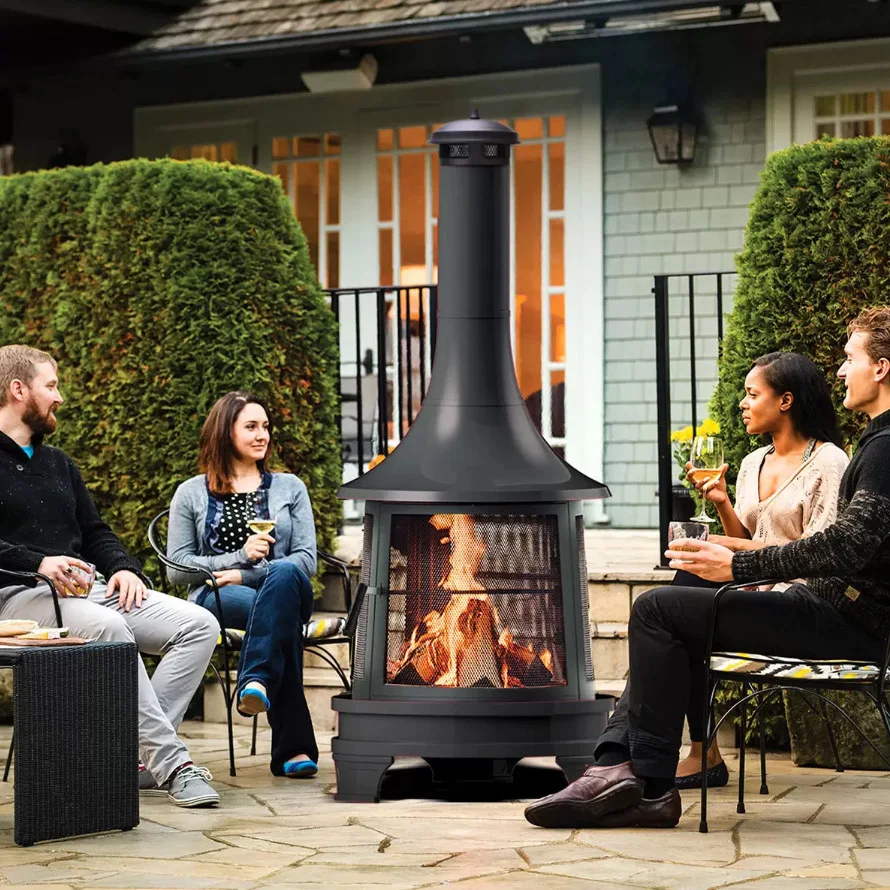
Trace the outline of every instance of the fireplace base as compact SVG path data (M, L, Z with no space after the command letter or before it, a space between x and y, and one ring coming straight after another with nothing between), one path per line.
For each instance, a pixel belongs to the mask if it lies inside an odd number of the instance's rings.
M524 702L502 701L356 700L346 693L332 697L332 706L338 713L339 733L331 742L337 777L337 800L352 802L379 802L382 777L396 756L413 756L431 760L489 760L503 763L531 756L554 756L570 782L592 761L594 745L605 727L615 699L607 695L588 700L563 700Z

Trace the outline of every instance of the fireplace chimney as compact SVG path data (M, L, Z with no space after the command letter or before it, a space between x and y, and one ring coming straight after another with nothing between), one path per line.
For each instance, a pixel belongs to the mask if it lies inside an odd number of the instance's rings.
M516 131L498 122L480 119L475 111L470 119L448 123L436 131L429 141L439 146L440 171L438 336L429 390L417 418L396 450L374 469L340 488L338 497L387 502L442 503L541 503L609 497L607 486L588 477L562 460L539 434L528 413L516 380L510 336L509 170L511 146L519 142Z

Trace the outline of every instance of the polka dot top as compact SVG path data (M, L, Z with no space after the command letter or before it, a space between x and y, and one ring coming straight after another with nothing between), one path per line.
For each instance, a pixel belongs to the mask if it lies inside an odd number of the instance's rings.
M244 544L251 533L246 522L256 517L253 492L226 494L220 498L223 504L219 525L219 545L222 552L226 553L238 551Z

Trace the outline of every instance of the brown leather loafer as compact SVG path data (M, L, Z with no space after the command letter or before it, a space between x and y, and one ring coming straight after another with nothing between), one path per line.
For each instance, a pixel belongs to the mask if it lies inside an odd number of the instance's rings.
M642 800L643 782L632 773L630 761L619 765L588 767L581 777L561 791L530 804L525 811L525 817L532 824L547 828L572 828L595 827L606 814L631 808Z
M592 827L613 828L640 827L645 828L673 828L678 824L682 811L681 795L675 787L658 798L649 799L643 798L637 803L622 810L609 812L600 817Z

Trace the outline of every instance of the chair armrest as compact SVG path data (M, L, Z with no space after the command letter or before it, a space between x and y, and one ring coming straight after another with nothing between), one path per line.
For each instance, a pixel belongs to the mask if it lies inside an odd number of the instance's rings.
M350 575L351 566L344 561L316 547L317 558L332 567L336 573L341 574L344 580L346 613L351 613L353 607L352 582Z
M706 668L710 666L717 626L717 622L720 603L726 593L732 590L769 585L780 583L781 579L767 579L762 581L748 582L739 582L733 581L725 584L717 590L713 598L704 664Z
M64 627L60 609L58 592L56 586L49 577L38 572L37 573L9 570L11 569L2 569L3 574L8 576L17 577L23 580L39 580L46 584L49 588L53 597L54 609L58 628Z

